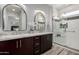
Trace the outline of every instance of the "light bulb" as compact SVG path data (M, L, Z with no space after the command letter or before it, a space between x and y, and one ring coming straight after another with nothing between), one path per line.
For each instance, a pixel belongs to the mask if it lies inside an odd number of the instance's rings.
M12 9L12 11L15 11L15 9Z

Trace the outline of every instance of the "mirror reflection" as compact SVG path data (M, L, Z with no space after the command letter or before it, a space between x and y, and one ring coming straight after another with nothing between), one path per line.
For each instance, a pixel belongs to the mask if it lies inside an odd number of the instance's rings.
M27 25L26 20L26 13L24 9L20 6L16 4L14 5L8 5L4 6L2 13L3 11L3 30L15 31L26 30L26 25L27 27L26 23Z
M37 13L36 13L35 17L35 21L34 21L36 26L36 30L38 31L42 31L40 32L45 31L45 15L44 17L43 13L39 12Z

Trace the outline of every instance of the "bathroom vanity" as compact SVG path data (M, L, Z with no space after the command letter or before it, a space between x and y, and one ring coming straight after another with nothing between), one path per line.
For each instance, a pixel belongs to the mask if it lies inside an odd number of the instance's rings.
M42 5L39 5L35 7L35 4L34 6L32 5L31 4L32 8L28 7L31 5L27 5L13 4L8 4L6 5L0 6L2 7L1 9L2 15L1 13L2 18L0 19L2 19L0 36L0 54L3 55L34 55L41 54L46 51L50 49L52 46L52 36L53 36L51 31L50 28L51 30L50 20L53 18L49 18L50 12L47 11L48 10L48 8L46 7L47 10L45 11L44 9L43 11L43 8L45 9L45 7L40 7L38 7ZM4 34L8 33L7 34L7 35ZM50 8L49 5L48 7ZM33 7L33 11L32 9ZM9 34L11 35L8 35Z
M36 55L41 54L46 51L50 49L51 49L52 45L52 33L48 32L49 33L37 33L33 34L35 33L31 34L21 34L15 35L11 35L7 36L9 35L5 36L0 37L0 54L3 55Z

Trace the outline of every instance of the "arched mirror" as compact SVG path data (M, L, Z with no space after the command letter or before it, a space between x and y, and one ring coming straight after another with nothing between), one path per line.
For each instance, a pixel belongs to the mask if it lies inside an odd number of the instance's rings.
M4 7L2 11L2 14L3 18L2 16L3 20L2 18L3 22L3 30L15 31L15 30L19 31L22 30L26 30L27 23L26 22L27 18L26 20L26 13L22 6L15 4L9 4L5 6Z
M45 31L45 17L43 13L39 12L38 11L35 15L35 17L34 21L36 26L36 30L41 32Z

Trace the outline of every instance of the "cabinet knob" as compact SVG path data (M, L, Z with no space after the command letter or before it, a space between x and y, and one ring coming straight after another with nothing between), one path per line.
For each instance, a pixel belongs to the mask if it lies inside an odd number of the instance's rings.
M36 54L40 52L41 51L37 50L34 52Z
M35 43L36 46L40 45L40 43Z
M39 39L39 37L35 37L35 39Z

